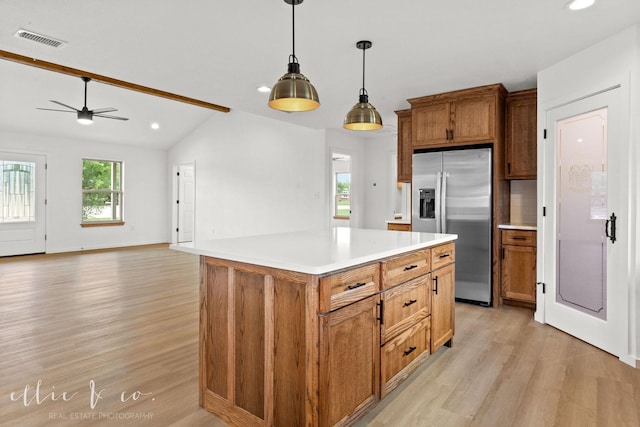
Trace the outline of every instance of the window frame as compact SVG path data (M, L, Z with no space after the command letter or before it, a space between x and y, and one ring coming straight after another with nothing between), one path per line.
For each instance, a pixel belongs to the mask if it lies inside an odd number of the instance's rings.
M84 189L84 179L81 180L82 202L82 206L81 227L88 227L115 226L120 226L125 224L124 219L124 166L124 162L120 160L113 160L89 158L82 158L83 175L84 171L85 162L99 162L111 164L111 177L109 189ZM85 208L84 199L86 194L110 194L110 200L117 200L120 202L111 205L111 220L85 220L84 209ZM114 173L118 164L117 173Z

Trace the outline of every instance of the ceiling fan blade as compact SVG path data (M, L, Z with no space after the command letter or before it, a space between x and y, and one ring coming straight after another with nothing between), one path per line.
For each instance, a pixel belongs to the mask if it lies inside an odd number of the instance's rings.
M56 104L57 104L75 111L78 112L79 110L74 107L68 105L58 101L52 100L49 101Z
M71 113L76 113L76 111L72 111L64 110L54 109L44 108L36 107L36 109L48 111L62 112Z
M117 109L112 107L108 107L104 108L96 109L91 110L95 116L95 114L100 114L109 112L113 112L117 111Z
M116 116L107 115L99 114L95 114L94 112L93 117L98 117L112 119L120 120L125 121L129 120L129 118L122 117Z

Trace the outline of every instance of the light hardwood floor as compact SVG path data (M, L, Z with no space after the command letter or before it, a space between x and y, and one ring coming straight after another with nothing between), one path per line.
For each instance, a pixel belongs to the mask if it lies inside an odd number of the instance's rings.
M197 373L198 341L198 257L169 250L166 245L149 246L68 254L0 258L0 426L121 426L225 426L220 420L198 407ZM626 366L613 357L548 326L535 323L529 310L507 307L491 309L457 303L455 347L440 349L408 380L356 424L360 426L640 426L640 371Z

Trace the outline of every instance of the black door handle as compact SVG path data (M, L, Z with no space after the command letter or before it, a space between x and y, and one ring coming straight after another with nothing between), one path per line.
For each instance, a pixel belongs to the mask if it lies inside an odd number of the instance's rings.
M615 243L616 239L616 222L617 218L613 212L608 220L606 220L605 227L605 232L606 236L610 239L612 243ZM609 227L611 231L609 233Z
M435 282L435 288L433 289L433 293L434 291L437 296L438 292L438 276L434 276L436 277L432 280Z

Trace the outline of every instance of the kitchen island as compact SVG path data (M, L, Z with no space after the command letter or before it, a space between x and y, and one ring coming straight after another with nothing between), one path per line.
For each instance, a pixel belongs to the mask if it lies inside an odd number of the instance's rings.
M173 249L200 255L200 331L199 404L233 425L282 426L327 426L351 424L397 386L439 347L452 342L454 331L454 271L456 235L343 228L256 236L171 245Z

